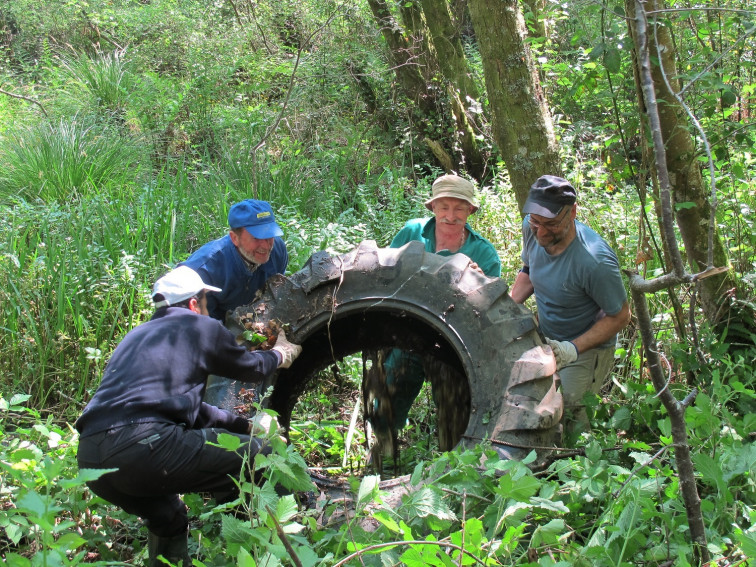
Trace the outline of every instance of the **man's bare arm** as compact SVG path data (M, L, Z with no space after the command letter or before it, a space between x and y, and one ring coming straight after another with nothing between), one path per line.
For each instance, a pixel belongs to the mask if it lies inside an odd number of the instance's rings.
M607 315L598 321L583 334L571 341L580 353L596 347L600 345L623 329L629 322L631 317L631 313L628 302L625 302L619 312L614 315Z
M519 271L510 290L510 295L515 302L521 304L534 293L534 288L529 276L529 274L524 271Z

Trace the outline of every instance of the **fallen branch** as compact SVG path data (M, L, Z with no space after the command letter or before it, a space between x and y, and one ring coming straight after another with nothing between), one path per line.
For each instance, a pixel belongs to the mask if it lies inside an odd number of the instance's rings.
M0 88L0 93L13 98L21 99L36 105L39 107L46 118L49 117L43 105L38 101L29 97L22 95L15 94L4 90Z

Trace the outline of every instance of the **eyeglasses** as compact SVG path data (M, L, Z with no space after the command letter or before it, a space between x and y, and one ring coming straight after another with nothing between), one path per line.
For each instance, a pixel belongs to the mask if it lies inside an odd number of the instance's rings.
M534 230L543 229L549 232L554 232L558 230L567 214L571 210L571 206L565 206L563 212L558 220L556 219L550 221L546 223L541 223L536 221L529 217L528 222L529 226Z

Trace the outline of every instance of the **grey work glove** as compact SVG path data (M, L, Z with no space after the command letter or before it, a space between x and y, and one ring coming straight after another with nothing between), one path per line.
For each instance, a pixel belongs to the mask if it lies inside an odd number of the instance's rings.
M546 339L554 354L556 361L557 370L559 370L571 363L576 361L579 353L576 346L570 341L558 341L550 339Z
M279 368L289 368L302 351L302 347L298 345L289 342L286 338L284 331L282 329L278 335L275 346L271 349L280 352L283 361L279 364Z

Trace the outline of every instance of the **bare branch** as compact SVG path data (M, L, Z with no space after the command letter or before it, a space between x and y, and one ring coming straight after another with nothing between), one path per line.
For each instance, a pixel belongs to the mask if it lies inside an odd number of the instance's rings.
M659 181L663 231L673 266L673 271L676 276L682 277L685 272L681 256L674 231L670 184L666 158L665 148L659 116L657 100L651 73L651 65L648 44L647 20L643 5L640 1L636 1L636 26L639 44L637 48L638 58L641 74L641 86L648 111L648 115L654 146L655 158Z
M21 99L36 105L39 107L46 118L49 117L43 105L38 101L34 99L21 95L16 94L0 89L0 93L13 98Z

